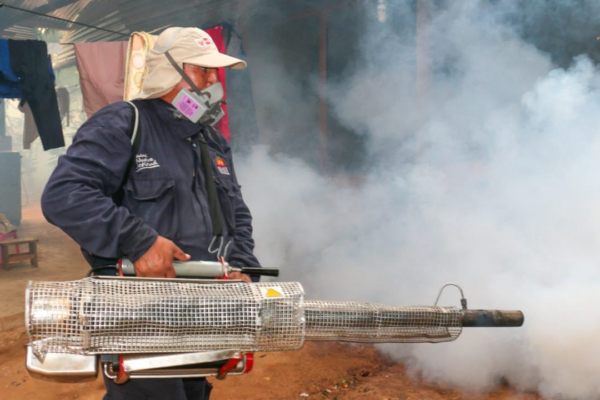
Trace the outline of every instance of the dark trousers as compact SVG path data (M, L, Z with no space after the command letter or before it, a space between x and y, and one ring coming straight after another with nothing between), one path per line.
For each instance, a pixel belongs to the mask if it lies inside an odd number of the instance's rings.
M104 378L107 393L102 400L208 400L213 386L203 378L171 379L132 379L125 383L120 385L105 376Z
M22 101L26 101L30 106L44 150L62 147L65 145L62 128L56 93L54 86L54 77L49 73L47 47L44 41L24 40L8 40L8 46L12 71L19 77L19 86L22 92Z

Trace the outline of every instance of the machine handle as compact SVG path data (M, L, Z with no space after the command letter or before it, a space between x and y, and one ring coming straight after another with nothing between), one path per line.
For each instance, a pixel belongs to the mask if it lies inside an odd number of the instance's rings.
M269 276L278 277L279 275L279 269L275 268L260 268L244 267L240 267L242 268L237 268L239 269L241 273L250 275L265 276Z
M213 261L174 261L173 263L176 274L179 277L210 278L220 278L224 277L224 269L222 263ZM225 263L225 268L227 268L227 273L234 272L242 272L240 273L262 276L279 276L279 269L275 268L257 268L235 267ZM129 276L135 275L133 263L128 259L122 258L122 270L124 275Z
M521 311L513 310L463 310L462 327L519 327L523 325L524 321L524 316Z

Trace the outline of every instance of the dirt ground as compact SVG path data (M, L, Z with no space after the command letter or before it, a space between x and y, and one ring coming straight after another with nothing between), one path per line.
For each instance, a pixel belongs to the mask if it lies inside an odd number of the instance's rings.
M402 364L394 363L382 357L371 345L346 345L327 343L310 343L297 352L256 353L254 370L247 375L230 377L222 381L210 379L214 386L212 400L259 399L358 399L417 400L460 399L503 400L508 399L531 400L543 398L534 393L518 393L506 387L500 387L495 392L484 395L467 394L448 388L409 379ZM45 222L38 207L31 207L24 210L22 223L19 229L19 237L35 237L39 239L39 268L33 268L28 263L16 264L8 271L0 270L0 399L49 399L101 399L104 392L101 376L94 382L74 384L47 382L30 377L25 368L25 346L27 342L27 335L23 325L24 293L28 280L67 280L83 278L88 269L75 243L58 229Z

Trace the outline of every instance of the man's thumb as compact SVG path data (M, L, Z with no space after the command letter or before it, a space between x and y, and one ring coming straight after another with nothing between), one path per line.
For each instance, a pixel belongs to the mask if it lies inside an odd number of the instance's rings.
M173 254L174 258L180 261L187 261L191 259L191 256L183 252L179 247L175 246L175 250Z

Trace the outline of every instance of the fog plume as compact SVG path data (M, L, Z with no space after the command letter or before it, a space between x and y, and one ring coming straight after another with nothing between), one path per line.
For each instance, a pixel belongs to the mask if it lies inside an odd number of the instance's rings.
M407 364L411 372L430 380L472 392L491 390L503 379L518 390L535 390L550 399L592 399L600 396L598 379L600 318L596 309L600 299L600 122L600 73L590 57L583 54L560 66L561 60L535 44L536 23L547 23L533 6L524 8L524 18L515 20L516 2L451 2L432 11L423 31L427 38L425 45L431 68L426 91L417 91L415 34L398 34L387 24L367 24L360 58L342 79L328 87L329 106L342 125L356 131L366 144L363 155L366 161L359 184L348 184L290 155L278 154L267 146L257 146L245 157L237 159L237 170L254 217L257 254L264 265L282 267L282 280L301 280L310 299L371 301L394 305L431 305L444 282L460 283L472 308L521 309L527 318L524 327L511 329L466 329L455 343L380 346L384 353ZM388 1L388 11L400 17L413 15L410 6ZM442 297L442 305L460 305L457 293L449 289ZM275 81L271 86L273 103L264 107L279 107ZM555 2L567 8L568 2Z

